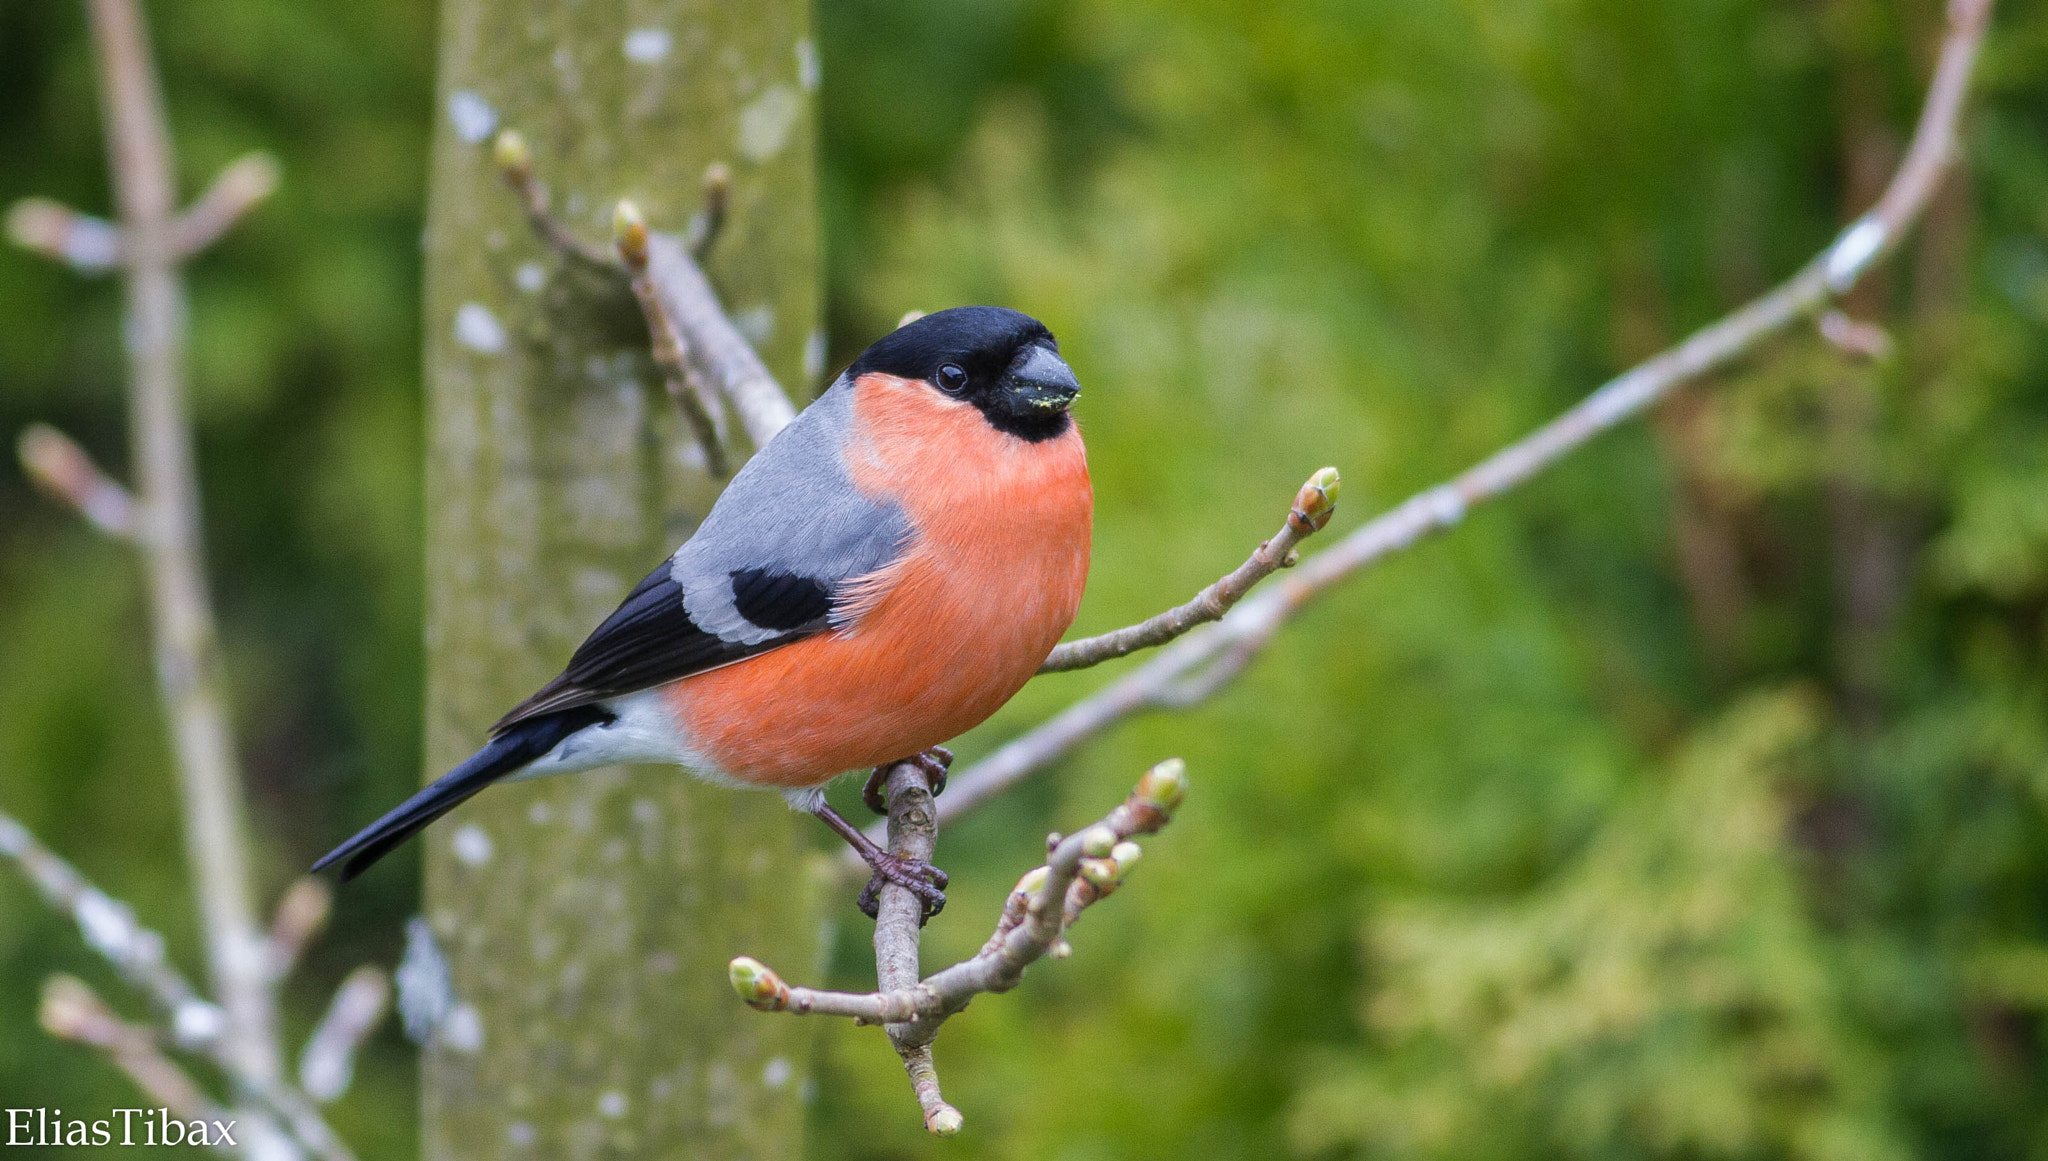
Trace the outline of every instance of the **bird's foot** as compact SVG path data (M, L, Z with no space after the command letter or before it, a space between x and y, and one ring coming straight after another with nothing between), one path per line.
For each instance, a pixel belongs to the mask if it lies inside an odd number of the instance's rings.
M874 768L863 788L863 801L876 815L887 815L886 782L888 771L897 765L908 763L917 767L926 777L931 794L936 798L946 787L949 767L955 757L947 747L935 746L915 755Z
M878 918L880 892L885 884L893 884L911 891L925 904L921 923L938 914L945 907L946 899L943 889L950 881L945 871L929 863L878 852L867 860L874 872L860 894L857 901L858 908L871 919Z

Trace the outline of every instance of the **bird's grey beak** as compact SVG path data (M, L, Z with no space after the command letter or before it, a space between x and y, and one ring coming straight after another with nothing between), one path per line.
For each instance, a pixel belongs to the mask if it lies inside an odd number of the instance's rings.
M1011 366L1006 377L1008 389L1023 409L1050 410L1066 408L1080 393L1080 386L1072 370L1057 354L1047 347L1034 343L1023 350Z

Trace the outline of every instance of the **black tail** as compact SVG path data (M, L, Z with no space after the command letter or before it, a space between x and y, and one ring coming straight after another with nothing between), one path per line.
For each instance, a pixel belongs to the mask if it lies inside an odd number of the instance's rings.
M341 862L341 881L351 880L407 839L491 783L510 775L547 753L569 735L612 716L594 704L523 721L497 735L464 762L392 810L313 864L314 873Z

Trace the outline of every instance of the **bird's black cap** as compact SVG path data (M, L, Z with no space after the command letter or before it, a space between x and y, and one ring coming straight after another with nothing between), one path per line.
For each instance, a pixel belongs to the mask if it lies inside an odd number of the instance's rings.
M996 428L1034 442L1062 434L1071 421L1066 408L1079 393L1078 383L1058 352L1057 340L1041 322L1021 312L994 306L967 306L935 312L912 321L872 344L846 371L849 379L873 372L929 382L936 389L976 405Z

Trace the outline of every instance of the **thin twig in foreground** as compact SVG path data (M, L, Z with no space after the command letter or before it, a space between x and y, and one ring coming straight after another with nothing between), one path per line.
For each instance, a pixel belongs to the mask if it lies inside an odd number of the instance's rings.
M358 1050L390 1009L391 987L388 975L377 967L366 965L354 970L337 990L328 1009L303 1049L299 1064L300 1087L317 1102L331 1102L344 1094L352 1081Z
M1055 837L1047 864L1026 873L1008 897L993 933L976 955L916 982L921 902L908 890L884 888L876 935L879 991L850 993L791 986L757 960L740 956L730 966L731 981L743 1000L760 1010L849 1017L862 1024L884 1024L912 1079L930 1131L949 1136L961 1128L961 1114L942 1100L928 1050L941 1025L978 994L1006 992L1018 984L1028 966L1048 953L1061 958L1070 950L1063 936L1085 908L1116 890L1142 853L1133 837L1158 832L1169 820L1186 793L1185 766L1171 758L1146 772L1126 800L1101 821L1071 836ZM921 777L901 777L906 767L897 767L890 777L892 851L929 859L936 830ZM918 838L898 845L897 840L914 831ZM899 808L899 793L912 800Z
M86 944L106 959L123 979L146 995L162 1014L181 1044L194 1048L212 1043L220 1033L223 1017L219 1008L203 999L191 983L166 961L163 936L139 923L128 905L100 891L71 865L37 840L27 828L10 816L0 812L0 855L15 860L50 908L70 917L78 926Z
M116 268L124 261L124 244L119 228L102 218L85 214L46 197L30 197L17 200L9 209L6 222L7 237L18 246L65 264L81 274L103 274Z
M306 875L292 884L276 904L266 945L269 970L274 979L282 980L287 976L313 938L326 924L331 915L333 896L332 889L325 881Z
M1244 601L1224 619L1174 640L1147 663L955 774L939 804L942 822L958 817L1127 716L1146 709L1183 706L1222 689L1297 611L1321 593L1378 560L1459 523L1471 506L1507 492L1612 427L1638 414L1680 385L1727 365L1852 288L1868 267L1893 251L1922 212L1958 148L1958 129L1971 72L1991 14L1992 0L1950 0L1948 29L1908 154L1877 205L1785 283L1608 382L1564 414L1446 483L1416 494Z
M217 241L245 215L276 190L279 180L278 164L269 154L258 151L240 157L223 169L197 200L171 222L169 230L172 249L179 258L196 255Z
M186 402L184 351L185 296L177 266L173 165L160 91L136 0L91 0L90 9L118 219L124 244L134 463L149 534L138 541L148 570L160 694L181 781L186 843L207 949L213 995L227 1016L221 1044L242 1074L273 1081L281 1071L274 996L249 891L248 848L240 776L225 707L214 619L203 561L193 442Z
M88 985L73 976L58 974L45 980L38 1015L39 1024L53 1037L99 1048L153 1100L183 1120L226 1120L226 1114L212 1102L186 1072L162 1053L151 1030L123 1021Z
M139 508L132 494L97 465L87 452L67 435L45 424L32 424L23 430L18 443L18 454L26 474L46 493L64 502L100 532L118 539L131 540L140 534Z
M102 892L39 841L16 820L0 812L0 854L19 864L48 904L77 921L87 944L110 962L122 977L157 1005L176 1045L204 1053L245 1092L259 1113L249 1118L259 1131L268 1131L266 1117L290 1126L293 1136L325 1161L353 1161L353 1155L303 1096L275 1079L248 1074L223 1038L225 1019L219 1007L201 998L195 987L164 958L162 935L140 925L128 905Z

